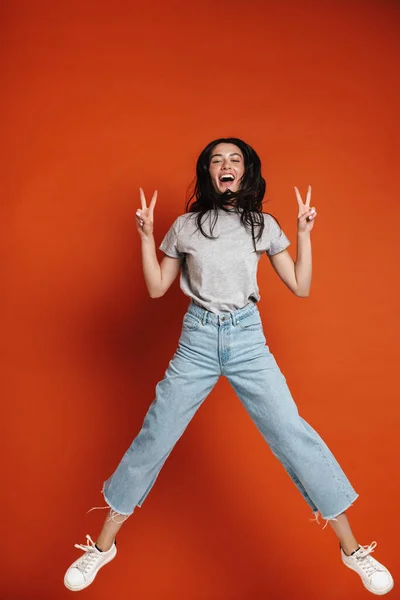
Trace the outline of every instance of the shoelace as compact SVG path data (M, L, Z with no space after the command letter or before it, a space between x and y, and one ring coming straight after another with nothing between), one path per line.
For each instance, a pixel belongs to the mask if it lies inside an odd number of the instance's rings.
M97 558L98 558L99 554L91 537L87 533L86 537L89 543L86 545L75 544L75 547L85 551L85 553L78 561L75 566L75 567L83 573L87 573L87 572L93 565Z
M360 546L360 550L357 551L353 556L362 570L369 576L370 576L375 572L379 570L379 566L376 562L374 558L369 555L374 551L374 550L377 545L377 541L373 541L369 546Z

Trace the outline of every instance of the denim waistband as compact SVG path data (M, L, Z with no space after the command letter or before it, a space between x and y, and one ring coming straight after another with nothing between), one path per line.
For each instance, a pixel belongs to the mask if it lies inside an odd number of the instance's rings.
M210 322L219 325L231 320L234 326L239 321L252 314L259 311L255 303L252 302L244 307L243 308L228 312L222 312L218 314L212 312L200 306L193 301L191 301L188 308L188 312L201 320L203 324Z

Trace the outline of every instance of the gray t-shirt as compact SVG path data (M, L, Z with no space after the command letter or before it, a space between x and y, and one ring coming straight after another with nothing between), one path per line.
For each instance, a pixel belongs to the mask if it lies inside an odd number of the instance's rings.
M257 272L258 262L264 252L271 256L280 252L287 248L290 242L279 226L277 222L271 215L263 213L265 226L262 237L256 244L257 252L254 251L251 230L242 225L239 215L233 211L229 212L218 209L218 219L213 230L214 239L207 239L197 228L196 213L186 213L175 220L159 247L167 256L183 259L180 283L182 291L199 305L214 313L237 310L252 302L257 302L261 299L257 282ZM202 221L202 226L206 233L210 235L210 225L214 219L214 211L209 211ZM259 230L255 226L255 236Z

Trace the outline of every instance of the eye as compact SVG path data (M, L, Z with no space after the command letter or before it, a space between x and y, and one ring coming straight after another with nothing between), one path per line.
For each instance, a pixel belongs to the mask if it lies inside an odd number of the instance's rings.
M238 159L233 159L232 162L240 162L240 160Z

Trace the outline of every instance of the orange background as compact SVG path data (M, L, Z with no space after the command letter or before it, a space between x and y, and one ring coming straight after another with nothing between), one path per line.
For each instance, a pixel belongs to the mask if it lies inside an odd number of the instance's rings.
M133 2L135 1L2 2L2 37L3 203L2 337L5 342L4 395L7 413L4 437L2 600L71 598L63 583L64 571L79 554L73 543L84 543L87 532L95 539L107 511L85 511L105 504L100 491L137 432L175 348L188 299L180 293L178 281L163 299L148 298L141 270L140 242L133 221L141 185L149 196L158 188L155 237L158 244L176 216L182 212L199 151L212 139L222 136L241 136L259 152L268 184L268 211L276 215L292 242L291 253L295 256L297 204L292 186L313 186L313 202L319 213L313 233L314 275L311 296L306 300L295 298L279 280L265 258L260 265L261 310L268 343L284 373L302 416L318 430L335 454L360 496L348 513L360 544L379 541L375 556L395 572L399 486L398 318L399 128L399 4L391 1L327 1ZM84 593L86 599L195 600L363 598L367 595L358 577L341 564L337 541L331 529L310 522L310 510L261 437L226 381L221 379L168 460L152 492L119 533L118 557Z

